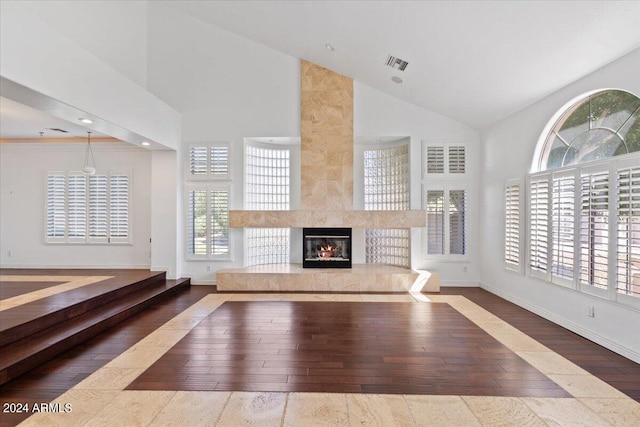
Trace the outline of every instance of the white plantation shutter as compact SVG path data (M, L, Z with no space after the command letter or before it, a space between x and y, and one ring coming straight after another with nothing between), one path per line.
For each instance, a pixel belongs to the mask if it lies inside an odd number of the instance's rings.
M426 174L444 174L445 170L445 149L444 145L429 145L426 149Z
M449 174L462 174L466 173L466 146L462 145L448 145L448 170Z
M549 222L550 218L549 211L549 182L548 176L541 177L532 177L529 184L530 196L530 232L529 263L532 275L541 274L546 278L546 273L548 270L548 254Z
M609 216L609 175L608 171L592 173L582 173L581 177L580 210L579 220L580 224L579 257L580 264L579 275L579 282L581 286L588 286L606 290L608 286Z
M196 180L227 179L230 177L229 164L229 156L230 146L225 143L205 143L201 144L193 144L189 146L187 165L187 179Z
M640 167L628 167L617 170L618 192L616 196L618 213L617 226L618 235L617 244L617 265L616 292L620 297L625 296L640 298Z
M57 242L62 242L65 240L66 222L66 173L49 173L47 181L47 210L46 241L50 243Z
M467 204L466 191L464 190L449 190L449 197L448 211L449 223L449 254L463 255L466 254L466 240L467 232L466 209Z
M207 189L198 189L188 191L187 223L188 255L193 259L202 258L206 258L207 254Z
M445 212L444 190L428 190L426 194L425 202L426 204L425 208L427 217L427 254L445 254L445 230L444 226Z
M189 171L190 175L195 176L206 176L208 173L208 146L191 146L189 152Z
M520 199L520 186L519 182L509 182L505 187L505 262L508 268L519 270L520 262Z
M211 244L211 255L225 255L229 253L229 204L229 189L223 190L214 190L210 192L210 204Z
M108 241L108 189L107 185L108 179L106 175L94 175L89 177L89 211L88 215L89 225L89 234L88 232L89 241L93 243L104 243Z
M573 278L574 266L574 247L575 225L574 217L575 213L575 176L573 171L572 175L558 176L554 176L553 182L551 202L552 216L552 248L551 267L552 281L557 283L570 285Z
M110 241L114 243L127 241L129 237L129 176L122 174L114 174L110 176L109 212L110 232Z
M88 176L78 172L50 172L47 178L47 208L46 243L129 243L131 235L129 218L130 212L130 180L128 174L112 174L110 178L104 174L99 174Z
M86 176L75 174L69 174L67 180L68 180L67 221L67 233L69 242L77 241L81 242L86 240L87 222L87 183Z
M210 151L210 174L217 177L225 177L229 175L229 146L211 146Z

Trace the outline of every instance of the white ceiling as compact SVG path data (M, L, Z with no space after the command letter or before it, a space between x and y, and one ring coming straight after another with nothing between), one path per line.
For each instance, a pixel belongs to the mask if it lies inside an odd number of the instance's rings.
M0 97L0 138L10 140L33 140L57 138L86 138L88 129L79 122L77 124L61 119L37 109L29 107L13 100L4 97ZM92 130L92 138L105 137L105 135ZM54 129L61 129L67 131L67 133L51 130Z
M633 50L640 48L640 1L308 1L181 1L162 2L204 21L293 56L310 61L350 77L364 84L480 129L498 121ZM407 60L410 64L404 72L389 68L385 64L388 54ZM399 76L405 81L401 84L392 83L391 76ZM336 48L333 52L324 48L327 42Z

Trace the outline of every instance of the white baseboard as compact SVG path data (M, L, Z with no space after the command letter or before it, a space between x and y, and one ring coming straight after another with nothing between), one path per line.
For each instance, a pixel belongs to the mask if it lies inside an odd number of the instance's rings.
M543 308L539 307L508 293L480 281L480 287L498 296L540 316L579 335L596 343L637 363L640 363L640 353L639 353L605 337L595 333L562 317Z
M194 285L198 286L199 285L209 285L209 286L218 284L216 280L205 280L201 279L195 280L192 279L191 284Z
M440 286L443 287L481 287L481 286L480 282L474 281L470 281L466 282L462 281L456 281L449 280L445 281L440 281Z

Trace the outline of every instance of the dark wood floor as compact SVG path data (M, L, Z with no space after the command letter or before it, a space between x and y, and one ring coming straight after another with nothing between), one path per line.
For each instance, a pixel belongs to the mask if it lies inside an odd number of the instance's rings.
M14 282L0 281L0 300L4 300L21 295L32 292L59 285L65 282Z
M571 397L568 393L447 304L435 304L356 302L279 302L249 301L245 302L226 302L200 323L184 338L127 388L131 390L204 390L379 393L542 397Z
M116 357L141 339L209 293L215 292L215 287L193 286L183 292L134 316L83 344L57 357L50 362L0 387L0 403L17 402L49 402L72 387ZM475 288L443 288L441 294L463 295L593 374L640 402L640 365L601 347L481 289ZM27 416L19 414L0 414L0 426L16 425ZM193 347L193 355L198 356L197 347Z

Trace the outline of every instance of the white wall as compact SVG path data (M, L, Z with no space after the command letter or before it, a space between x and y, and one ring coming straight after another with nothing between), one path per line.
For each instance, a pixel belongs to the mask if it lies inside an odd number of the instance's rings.
M478 131L461 123L399 99L364 85L356 81L354 85L354 135L357 140L374 140L379 137L410 137L411 181L411 209L421 209L422 200L421 187L421 163L422 141L452 141L468 143L468 181L469 185L468 242L469 256L465 262L456 262L432 259L426 260L422 250L422 232L418 229L412 230L412 268L417 269L426 269L440 274L442 285L477 285L480 274L479 257L480 252L478 227L479 223L479 171L478 167L480 151Z
M77 123L78 116L71 114L77 110L85 112L103 127L99 127L96 123L90 126L99 132L122 138L120 133L129 134L139 143L146 139L170 148L176 148L180 140L180 114L101 58L60 30L60 24L43 18L24 5L35 6L28 2L1 1L0 6L0 76L43 95L58 103L49 113L63 119ZM136 35L128 33L129 41L123 42L118 38L112 39L110 47L114 53L130 43L135 43ZM97 7L96 14L100 12L101 2L84 2L83 7ZM117 8L108 15L115 19ZM129 9L125 8L120 12L126 15ZM124 47L125 56L130 51ZM141 27L145 28L145 22L140 22ZM125 2L113 2L122 6ZM22 99L17 101L27 103ZM139 49L133 51L139 53Z
M92 143L98 170L132 170L131 219L132 245L59 245L45 244L45 216L47 171L79 171L84 161L86 144L39 144L19 143L15 144L0 144L0 263L3 268L17 267L34 268L56 267L131 268L150 268L150 199L151 157L150 152L123 144L107 143Z
M21 5L27 8L58 31L70 38L142 87L146 86L147 63L147 1L113 1L41 0L39 1L20 1Z
M580 95L592 90L606 88L620 88L640 96L640 82L638 71L640 67L640 49L612 63L481 132L482 148L482 180L480 236L482 269L481 274L482 286L611 349L640 362L640 335L636 327L640 322L640 312L620 306L608 301L507 271L503 268L504 208L503 186L507 179L525 177L530 170L535 149L543 129L554 114L568 102ZM587 306L595 306L595 318L587 317Z
M300 137L299 61L295 58L230 33L163 5L151 2L149 6L148 65L147 87L151 92L182 113L182 147L193 142L208 142L225 141L231 143L232 183L232 209L242 209L242 189L243 141L245 137ZM230 242L233 254L233 262L182 261L182 276L192 276L194 283L212 283L215 279L215 271L221 268L242 267L242 230L232 230ZM184 242L179 241L180 251L184 251ZM184 201L179 200L181 208Z

